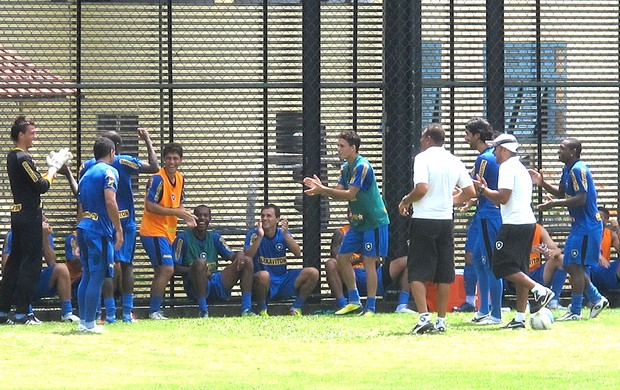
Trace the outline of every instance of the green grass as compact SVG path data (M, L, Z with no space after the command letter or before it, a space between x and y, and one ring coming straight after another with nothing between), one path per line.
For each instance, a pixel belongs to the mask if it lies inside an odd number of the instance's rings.
M322 316L251 318L176 319L163 322L144 320L134 324L121 323L105 326L110 331L104 335L77 334L75 325L49 322L39 327L0 326L0 388L127 388L220 388L331 389L456 388L619 388L620 372L617 367L620 356L620 309L606 310L595 320L556 324L549 331L505 330L494 327L478 327L467 323L468 314L451 314L448 318L448 333L417 336L409 334L416 317L408 315L382 314L370 318ZM514 313L504 313L504 320L510 320Z

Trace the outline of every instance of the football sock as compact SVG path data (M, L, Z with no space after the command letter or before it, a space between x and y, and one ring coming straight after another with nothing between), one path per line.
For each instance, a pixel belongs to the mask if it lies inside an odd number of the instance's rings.
M437 325L443 325L445 328L446 323L445 321L445 317L441 318L443 317L437 317L436 322Z
M348 298L349 303L354 304L361 305L359 293L356 287L355 289L349 290L348 293Z
M551 284L551 288L552 290L555 294L555 299L559 298L561 294L562 290L563 287L567 277L567 273L565 270L561 269L556 269L552 277Z
M20 320L24 318L24 316L25 318L27 314L23 314L23 313L21 314L15 314L15 319Z
M251 308L252 292L242 292L241 301L241 306L242 312L248 311L252 309Z
M152 295L150 302L150 313L154 313L159 311L161 310L161 306L163 302L163 296Z
M29 305L28 308L28 313L34 313L32 305Z
M116 310L115 299L114 297L110 297L108 298L104 298L104 303L106 311L106 318L109 319L116 319Z
M71 300L66 300L68 301L63 301L61 304L61 311L63 316L65 316L73 313L72 303Z
M133 310L133 307L134 295L131 293L127 294L122 294L122 312L124 317L130 317Z
M431 317L429 312L424 312L426 313L420 313L419 319L419 323L425 323L430 321Z
M524 312L517 312L515 317L515 321L522 322L524 322L526 317Z
M602 298L602 296L596 288L591 282L589 285L585 287L583 295L585 295L585 296L589 302L594 303L598 303Z
M578 315L581 315L582 306L583 296L582 294L573 294L571 298L571 312Z
M376 297L368 297L366 301L366 308L373 311L374 313L376 310Z
M530 291L533 293L544 294L545 292L546 291L544 286L538 283L535 283L535 285Z
M501 318L502 297L503 293L503 286L502 279L498 279L493 275L491 270L489 269L490 276L489 285L489 289L490 293L492 310L491 315L496 318Z
M403 304L406 305L409 303L410 297L410 293L407 291L402 291L402 289L399 293L399 297L398 302L399 305Z
M259 312L260 312L267 309L267 301L265 300L261 300L263 301L257 302L257 308Z
M83 279L80 285L80 289L83 288L83 294L84 310L80 306L80 317L84 316L86 323L95 321L97 305L100 300L101 294L101 289L104 281L106 270L99 270L97 271L91 271L87 280L87 284L83 287L84 281Z
M8 313L3 311L0 311L0 317L7 317L8 315Z
M299 296L297 296L292 306L293 309L300 309L303 305L306 299Z
M476 301L476 297L475 295L469 296L470 295L466 296L466 302L472 306L475 306Z
M344 296L339 297L341 298L337 298L337 303L338 309L339 309L347 305L347 301L344 297Z
M480 293L480 304L478 312L481 314L488 314L490 305L489 302L489 292L490 288L489 283L489 278L487 275L487 271L485 268L484 264L480 263L481 264L476 264L475 269L478 281L478 285Z
M198 298L198 305L201 312L205 312L208 311L206 299L206 297L200 297L202 298Z

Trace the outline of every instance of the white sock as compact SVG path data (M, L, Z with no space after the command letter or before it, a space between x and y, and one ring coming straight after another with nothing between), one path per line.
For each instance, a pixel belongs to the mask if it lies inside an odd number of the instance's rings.
M538 283L535 283L535 285L530 291L533 293L543 294L546 292L546 288L542 285Z
M525 313L523 312L517 312L515 317L515 321L522 322L526 321L525 320Z
M430 321L431 319L430 313L428 312L424 312L426 313L420 313L419 319L419 323L425 323Z

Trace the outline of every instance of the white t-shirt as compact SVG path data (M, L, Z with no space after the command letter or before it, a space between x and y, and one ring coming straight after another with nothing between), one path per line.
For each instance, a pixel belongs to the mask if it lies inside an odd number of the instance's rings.
M453 191L457 185L462 188L468 187L474 184L465 166L459 159L442 147L438 146L433 146L420 153L415 157L413 178L414 186L420 183L428 183L428 191L423 198L413 203L412 218L444 220L453 219Z
M498 189L507 189L512 191L511 195L507 203L500 206L502 219L502 223L509 224L519 225L536 223L536 219L531 207L532 197L532 183L531 178L525 167L520 161L518 157L514 156L505 161L500 165L498 177Z

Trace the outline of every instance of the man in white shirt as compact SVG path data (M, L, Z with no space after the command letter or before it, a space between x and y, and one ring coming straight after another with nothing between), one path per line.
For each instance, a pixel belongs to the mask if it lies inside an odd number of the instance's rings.
M463 163L443 147L445 133L440 124L431 124L423 132L420 140L421 152L415 158L413 175L414 187L410 193L403 197L398 207L401 215L409 215L409 206L414 205L409 235L408 272L411 289L420 315L418 322L412 330L412 334L423 334L431 331L446 332L445 318L447 309L450 287L455 278L454 261L453 204L460 204L475 196L474 186ZM437 282L437 319L434 326L431 321L426 302L426 291L425 282ZM459 190L454 193L458 185Z
M529 256L535 229L536 219L531 207L532 195L532 180L527 170L517 157L518 142L512 134L501 134L494 141L496 161L500 164L498 179L498 190L491 190L486 185L486 181L482 178L474 182L478 194L484 196L500 207L502 219L502 224L496 238L495 250L491 259L492 270L497 278L505 278L515 284L517 299L516 305L517 315L505 328L511 329L525 328L525 313L529 291L533 293L534 299L530 307L530 313L534 314L547 305L554 295L550 289L535 282L529 276Z

